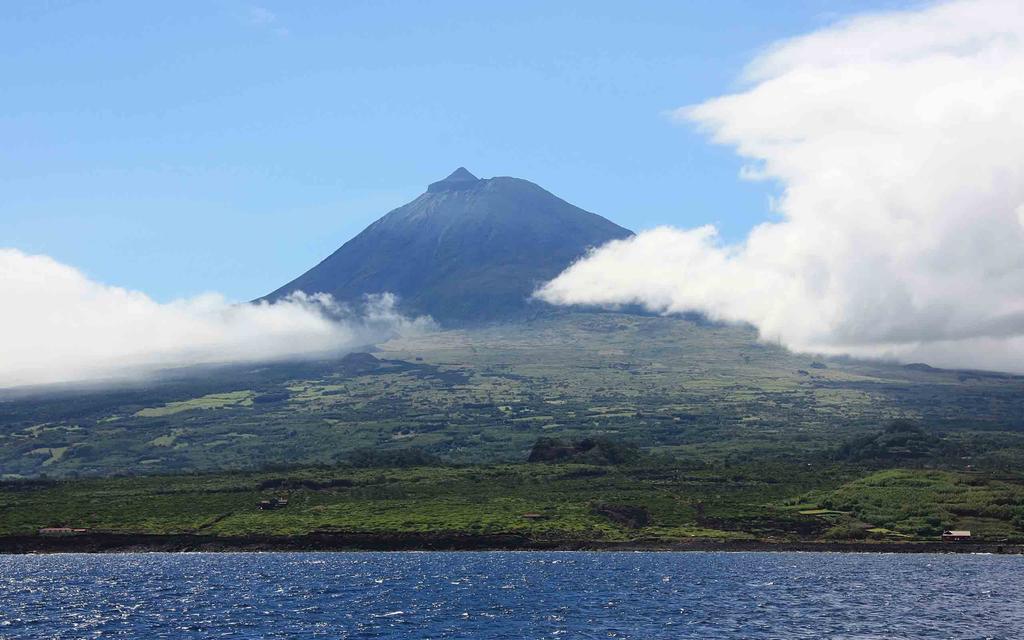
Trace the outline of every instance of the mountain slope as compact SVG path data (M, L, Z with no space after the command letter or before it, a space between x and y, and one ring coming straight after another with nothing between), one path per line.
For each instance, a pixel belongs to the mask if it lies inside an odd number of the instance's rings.
M925 371L887 363L816 359L758 341L756 330L746 326L698 324L681 318L570 311L531 321L413 335L382 342L373 353L320 361L214 367L183 371L121 389L72 389L29 395L0 390L0 479L46 475L57 477L265 468L272 465L335 464L372 455L382 460L425 453L458 463L524 461L540 437L570 442L602 437L685 460L714 465L763 464L789 459L817 465L836 456L858 465L898 464L1024 470L1024 377L933 369ZM926 433L927 455L899 440L900 433L882 433L896 416L912 418ZM0 495L0 522L9 514Z
M271 301L298 290L309 293L326 292L343 301L356 300L366 294L389 292L399 295L401 311L411 314L429 314L443 324L456 326L522 317L541 305L527 300L538 284L551 279L590 248L633 233L604 218L571 205L529 181L507 177L479 179L461 167L446 178L430 185L424 194L382 217L315 267L267 296Z

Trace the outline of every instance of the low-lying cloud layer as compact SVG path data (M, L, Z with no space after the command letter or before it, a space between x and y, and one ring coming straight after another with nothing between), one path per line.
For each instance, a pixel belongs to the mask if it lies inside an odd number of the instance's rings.
M706 129L716 143L730 145L751 162L744 177L778 180L784 191L775 208L779 218L755 227L741 244L722 244L712 226L688 230L660 228L602 247L542 288L537 296L555 304L640 304L659 312L702 311L717 319L753 323L765 339L778 340L796 350L924 360L934 364L1024 371L1024 4L1018 0L972 0L943 3L912 11L863 16L775 46L748 66L746 90L676 111L676 117Z
M0 300L5 301L0 317L0 387L88 380L121 379L151 374L165 368L202 364L271 361L340 353L399 334L429 330L433 324L428 318L407 319L396 313L394 296L386 294L369 298L359 310L337 304L330 296L297 294L277 303L233 304L213 293L161 305L142 293L94 282L77 270L45 256L25 254L16 250L0 250Z

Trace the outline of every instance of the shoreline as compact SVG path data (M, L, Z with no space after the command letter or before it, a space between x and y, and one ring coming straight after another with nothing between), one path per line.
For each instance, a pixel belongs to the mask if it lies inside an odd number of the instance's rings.
M191 534L135 534L93 533L55 537L32 535L0 537L0 554L168 552L247 552L326 551L331 552L384 551L550 551L763 552L932 553L982 553L1016 555L1024 554L1024 543L894 542L864 542L689 539L676 541L638 540L621 542L592 540L545 540L516 535L400 534L321 533L293 536L248 536L226 537Z

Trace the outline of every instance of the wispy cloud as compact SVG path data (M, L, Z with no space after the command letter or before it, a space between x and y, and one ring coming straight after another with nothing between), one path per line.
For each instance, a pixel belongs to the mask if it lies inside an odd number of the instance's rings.
M257 28L264 29L280 37L286 37L290 35L290 31L282 25L278 15L266 7L252 5L247 7L245 21L250 25Z
M955 0L912 10L861 16L775 46L748 66L748 89L676 111L676 117L705 129L715 142L732 146L757 169L744 171L743 178L775 179L785 188L775 210L783 219L758 225L741 244L723 245L712 226L691 230L659 228L600 249L539 290L538 297L559 304L639 303L662 312L700 310L720 319L753 323L765 339L778 340L798 350L919 359L946 366L969 366L1024 371L1024 117L1024 4L1017 0Z
M295 294L277 303L233 304L216 293L160 304L142 293L95 282L77 270L45 256L0 249L0 300L4 302L0 318L0 387L88 380L115 380L148 375L165 368L201 364L269 361L338 354L391 337L434 329L430 318L406 319L395 310L395 298L387 293L371 297L358 307L341 305L325 294Z

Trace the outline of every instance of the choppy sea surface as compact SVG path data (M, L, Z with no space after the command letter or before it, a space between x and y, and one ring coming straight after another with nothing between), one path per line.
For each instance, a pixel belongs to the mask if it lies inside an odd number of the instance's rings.
M0 639L105 638L433 638L502 639L555 638L713 639L808 638L1024 638L1024 556L793 553L594 553L481 552L477 553L359 553L147 554L0 556Z

